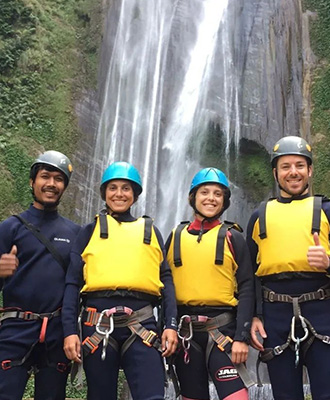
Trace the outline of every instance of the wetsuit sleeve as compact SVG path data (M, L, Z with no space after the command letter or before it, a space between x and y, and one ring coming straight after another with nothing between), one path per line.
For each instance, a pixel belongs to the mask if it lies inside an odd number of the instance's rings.
M248 247L250 255L253 270L255 274L258 268L257 260L258 250L258 246L252 237L253 232L255 224L259 218L258 210L255 210L252 215L248 223L247 230L246 240ZM260 279L255 275L254 274L255 288L255 300L256 298L254 315L262 319L262 291Z
M235 260L238 266L236 274L237 287L238 291L237 322L236 330L234 340L246 342L249 342L251 324L254 308L254 280L248 248L242 234L232 229L231 232L232 236L231 239L235 255Z
M66 278L66 282L63 302L62 315L62 320L64 335L64 337L74 334L78 334L78 318L80 306L80 291L84 283L83 276L83 271L84 263L81 256L84 249L87 245L90 239L96 223L94 223L86 226L87 227L82 228L74 244L70 254L70 262Z
M165 328L177 329L177 321L176 323L177 311L175 293L172 274L166 258L166 253L162 237L158 229L155 228L156 235L163 254L163 261L160 267L160 279L164 286L162 293L162 312L164 319Z

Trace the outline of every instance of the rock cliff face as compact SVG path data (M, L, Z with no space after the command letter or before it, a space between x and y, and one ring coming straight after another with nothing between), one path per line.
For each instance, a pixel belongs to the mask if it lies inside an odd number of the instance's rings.
M170 0L142 2L137 0L104 2L104 30L100 61L99 93L86 93L86 97L76 107L82 131L87 132L76 155L86 167L79 178L81 194L76 202L83 221L90 220L99 207L98 184L103 169L112 161L123 159L133 162L141 172L145 189L136 213L148 213L154 216L164 233L180 220L189 216L185 202L190 180L200 166L213 165L219 167L229 175L236 199L227 214L244 225L255 203L268 196L273 187L267 156L276 140L285 135L292 134L310 138L310 74L313 58L308 39L308 15L303 14L300 0L256 0L252 1L242 0L232 2L225 0ZM263 190L255 192L255 186ZM167 222L163 223L165 214Z

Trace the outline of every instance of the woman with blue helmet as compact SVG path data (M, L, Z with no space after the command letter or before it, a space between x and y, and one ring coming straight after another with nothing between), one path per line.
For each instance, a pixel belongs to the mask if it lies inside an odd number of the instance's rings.
M132 216L130 209L143 190L140 175L134 166L125 162L115 162L106 169L103 175L100 187L101 197L105 201L106 209L100 212L95 221L82 229L71 255L71 263L69 268L63 305L64 347L68 359L80 363L83 356L83 364L87 380L89 400L116 400L118 372L121 367L124 371L134 400L160 400L164 398L164 370L162 358L169 356L175 351L177 343L175 294L171 272L167 263L162 237L149 217L136 218ZM165 326L162 336L158 335L153 309L161 297L163 301ZM82 345L79 340L77 324L79 291L82 304L81 318L82 326Z
M248 353L249 328L251 323L254 305L253 284L253 276L247 247L239 226L228 222L223 223L218 219L229 206L231 194L227 178L223 172L215 168L204 168L195 175L192 181L189 193L189 203L194 211L194 221L181 223L172 232L166 244L168 261L171 267L177 300L179 325L178 329L179 347L175 362L183 400L209 400L209 377L211 377L220 399L233 400L248 400L247 387L253 383L250 379L244 366Z

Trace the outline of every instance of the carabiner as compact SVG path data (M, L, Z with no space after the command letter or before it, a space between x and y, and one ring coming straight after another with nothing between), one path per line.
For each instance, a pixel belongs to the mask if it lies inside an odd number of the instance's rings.
M304 318L300 314L299 316L302 327L304 330L304 335L302 338L297 338L295 335L295 316L292 317L291 328L291 338L293 342L297 343L298 339L299 339L299 342L302 342L307 339L307 338L309 334L308 328Z
M105 309L100 314L98 321L96 325L96 332L100 334L101 335L108 336L112 333L114 329L114 325L113 314L106 314L111 310ZM103 327L101 326L102 320L104 315L109 318L109 327Z
M178 337L187 341L191 340L193 336L193 331L191 319L189 315L183 315L180 319L178 327ZM185 321L185 319L188 319L188 323L189 329L187 335L183 336L182 336L180 332L181 332L182 326Z

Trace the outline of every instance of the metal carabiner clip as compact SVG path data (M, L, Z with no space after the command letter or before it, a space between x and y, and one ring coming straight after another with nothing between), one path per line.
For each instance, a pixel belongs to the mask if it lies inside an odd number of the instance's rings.
M106 349L108 345L109 339L110 336L114 329L114 325L113 314L109 314L110 310L108 309L104 309L100 314L98 321L96 325L96 332L101 335L104 336L103 342L103 346L102 350L101 359L104 361L106 357ZM109 318L109 327L103 327L101 326L104 315L105 316Z
M302 342L307 339L307 338L309 334L308 328L304 318L300 315L299 314L299 318L301 322L302 327L304 330L304 335L302 338L298 338L295 335L295 316L292 317L291 328L291 338L293 342L297 343L297 340L299 339L299 342Z
M187 341L191 340L193 336L193 331L191 319L189 315L183 315L180 319L178 327L178 337ZM186 317L189 321L188 323L189 329L187 335L183 336L182 336L180 332L181 332L182 326L185 321Z

